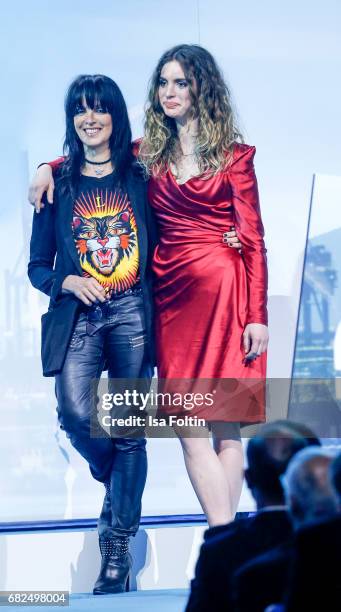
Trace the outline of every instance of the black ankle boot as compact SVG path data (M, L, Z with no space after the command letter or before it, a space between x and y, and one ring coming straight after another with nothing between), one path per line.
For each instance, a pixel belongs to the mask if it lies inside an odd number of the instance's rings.
M113 537L109 539L100 539L99 544L102 557L102 561L100 573L94 587L93 592L96 595L111 593L118 593L125 592L132 563L132 558L128 551L129 545L129 537Z

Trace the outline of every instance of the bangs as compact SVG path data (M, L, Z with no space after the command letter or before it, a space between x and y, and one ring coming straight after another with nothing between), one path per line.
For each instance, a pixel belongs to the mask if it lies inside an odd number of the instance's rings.
M68 112L72 115L76 115L76 109L85 104L93 111L98 105L106 112L113 114L113 100L112 87L99 76L93 77L89 75L78 81L69 97L69 105Z

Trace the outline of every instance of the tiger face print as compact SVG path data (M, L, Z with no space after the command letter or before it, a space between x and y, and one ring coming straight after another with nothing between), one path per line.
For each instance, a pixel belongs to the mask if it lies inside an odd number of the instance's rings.
M107 277L112 274L125 255L128 257L136 246L136 234L133 230L130 221L130 217L129 212L125 211L114 216L108 215L100 218L96 217L85 218L81 216L77 216L73 218L73 229L77 246L81 256L81 264L85 263L99 273Z

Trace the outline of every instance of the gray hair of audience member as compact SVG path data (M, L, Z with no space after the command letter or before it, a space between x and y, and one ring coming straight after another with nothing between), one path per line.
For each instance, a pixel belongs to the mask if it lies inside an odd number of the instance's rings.
M296 454L291 460L285 473L281 479L284 488L285 496L293 521L295 527L299 527L303 525L325 520L334 516L338 511L336 499L329 474L330 466L333 460L333 455L329 450L322 447L307 447Z
M340 508L341 510L341 453L339 453L332 462L330 466L330 474L332 485L335 491Z

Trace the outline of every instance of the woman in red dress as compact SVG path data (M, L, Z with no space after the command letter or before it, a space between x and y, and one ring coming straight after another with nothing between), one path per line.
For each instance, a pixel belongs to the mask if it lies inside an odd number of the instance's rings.
M146 115L145 134L138 147L138 156L149 178L149 198L159 224L159 242L154 256L156 319L157 365L159 378L174 381L173 390L210 390L216 378L222 381L222 391L212 407L202 406L193 408L188 414L204 418L212 433L213 445L202 427L174 426L181 442L188 474L210 526L226 523L233 518L239 501L243 477L243 455L240 434L240 423L256 423L265 420L265 400L266 351L268 340L266 303L267 299L267 266L256 179L253 164L255 148L244 144L235 123L229 91L211 53L197 45L179 45L163 54L153 75ZM44 166L31 191L31 199L39 203L42 190L47 190L51 200L53 182L50 169ZM221 238L228 225L235 225L242 249L226 248Z
M229 91L212 55L198 45L179 45L166 52L161 58L152 77L145 126L145 134L139 146L139 156L149 176L149 199L159 224L159 242L154 255L157 360L159 378L173 381L187 390L199 387L203 391L212 379L224 379L230 390L242 385L244 393L223 394L213 407L201 406L190 411L191 416L201 416L210 423L214 445L193 426L188 432L183 426L175 428L181 441L188 473L210 525L225 523L233 518L239 499L242 482L242 453L239 424L261 422L265 417L264 397L268 335L267 326L267 267L256 179L253 166L255 148L237 142L241 137L236 127L231 105ZM227 248L220 239L228 224L235 224L243 252Z

